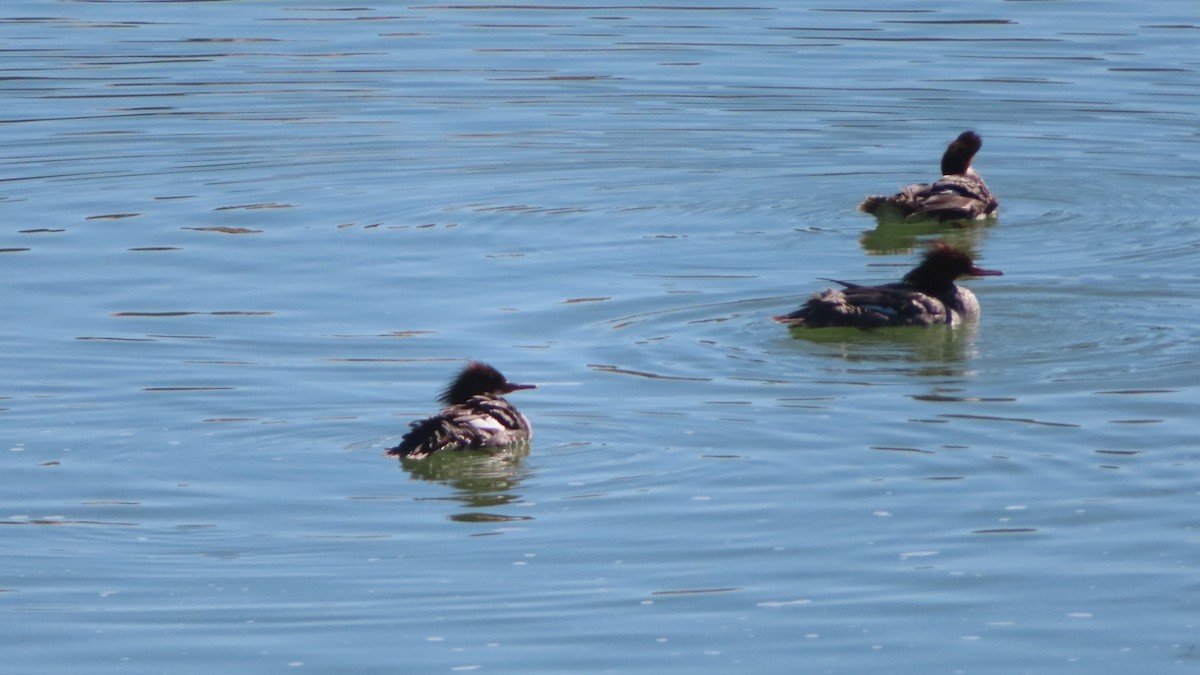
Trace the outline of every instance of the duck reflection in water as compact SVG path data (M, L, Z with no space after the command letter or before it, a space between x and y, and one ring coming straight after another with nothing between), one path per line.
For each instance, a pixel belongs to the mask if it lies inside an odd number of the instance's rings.
M977 356L978 323L970 323L959 326L940 325L917 330L904 328L872 330L864 330L853 328L833 328L825 330L795 330L790 334L793 338L812 347L818 355L847 362L845 373L855 379L870 381L872 373L886 379L898 374L919 378L955 378L967 376L970 362Z
M475 509L491 509L522 504L522 496L515 492L530 472L522 466L522 460L529 452L530 444L525 443L508 447L498 451L467 451L439 453L423 459L401 459L400 466L412 479L441 483L453 488L457 493L444 497L424 498L458 502L472 510L450 515L449 519L461 522L505 522L533 519L528 516L499 514Z
M961 221L949 221L921 220L919 221L878 221L873 229L864 231L859 238L859 242L864 251L871 255L889 255L910 254L919 248L923 242L932 239L939 239L961 250L976 250L981 248L990 227L995 224L995 220L967 222Z

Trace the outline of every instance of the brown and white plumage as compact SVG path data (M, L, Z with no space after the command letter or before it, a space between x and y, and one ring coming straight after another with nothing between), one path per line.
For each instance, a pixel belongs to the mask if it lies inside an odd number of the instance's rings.
M860 205L858 209L881 219L898 218L910 220L980 220L997 216L999 204L982 178L970 164L982 146L982 140L974 131L965 131L949 144L942 158L941 167L942 176L934 183L910 185L892 196L870 195Z
M415 459L420 459L437 452L447 451L500 448L528 442L532 436L531 426L527 418L501 396L518 390L537 388L533 385L511 383L494 367L480 361L470 361L438 398L445 405L436 415L413 423L399 445L388 450L387 455Z
M790 314L774 317L776 321L790 326L815 328L837 326L868 328L886 326L952 324L979 319L980 309L974 293L953 283L961 276L989 276L1003 273L977 267L968 254L941 242L932 245L919 265L911 271L899 282L876 286L867 286L832 280L844 288L826 290L813 295L803 306Z

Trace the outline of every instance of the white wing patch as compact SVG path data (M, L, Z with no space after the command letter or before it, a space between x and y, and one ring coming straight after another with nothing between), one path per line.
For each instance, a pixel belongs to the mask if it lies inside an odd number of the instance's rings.
M507 430L504 426L494 418L489 415L481 415L469 421L470 426L476 428L485 436L502 432Z

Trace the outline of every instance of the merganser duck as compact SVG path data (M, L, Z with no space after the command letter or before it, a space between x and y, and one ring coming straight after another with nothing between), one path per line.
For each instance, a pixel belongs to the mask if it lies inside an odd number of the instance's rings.
M536 388L535 384L513 384L495 368L485 363L471 360L438 398L445 405L436 415L410 424L411 428L403 437L399 445L388 450L386 455L420 460L435 452L461 450L494 449L526 443L532 438L531 426L527 418L501 396L519 390Z
M842 326L869 328L887 326L951 324L978 320L980 312L978 301L968 289L956 286L954 281L961 276L999 276L1003 272L978 268L967 254L947 244L939 242L932 245L918 266L904 276L900 282L877 286L867 286L827 279L844 287L840 289L829 289L815 294L797 311L773 319L790 327L819 327Z
M941 176L935 183L910 185L897 194L890 196L870 195L860 204L859 210L880 218L897 217L909 220L980 220L997 216L999 201L993 196L982 178L971 165L982 144L981 137L972 131L965 131L949 144L941 160Z

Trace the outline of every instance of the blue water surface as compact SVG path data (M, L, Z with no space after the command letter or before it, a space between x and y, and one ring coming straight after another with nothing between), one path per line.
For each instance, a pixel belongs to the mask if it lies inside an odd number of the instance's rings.
M1200 494L1197 186L1200 176L1200 14L1191 2L988 2L732 3L363 4L338 1L7 1L0 11L0 313L1 384L0 673L726 672L731 673L1194 673L1200 670ZM788 332L772 321L833 279L894 281L938 238L966 248L1005 276L968 281L984 309L981 323L952 329ZM537 390L513 395L536 429L531 449L403 464L383 456L467 358L484 359ZM863 196L934 178L944 145L966 128L985 138L976 166L1003 204L993 224L880 226L854 208Z

